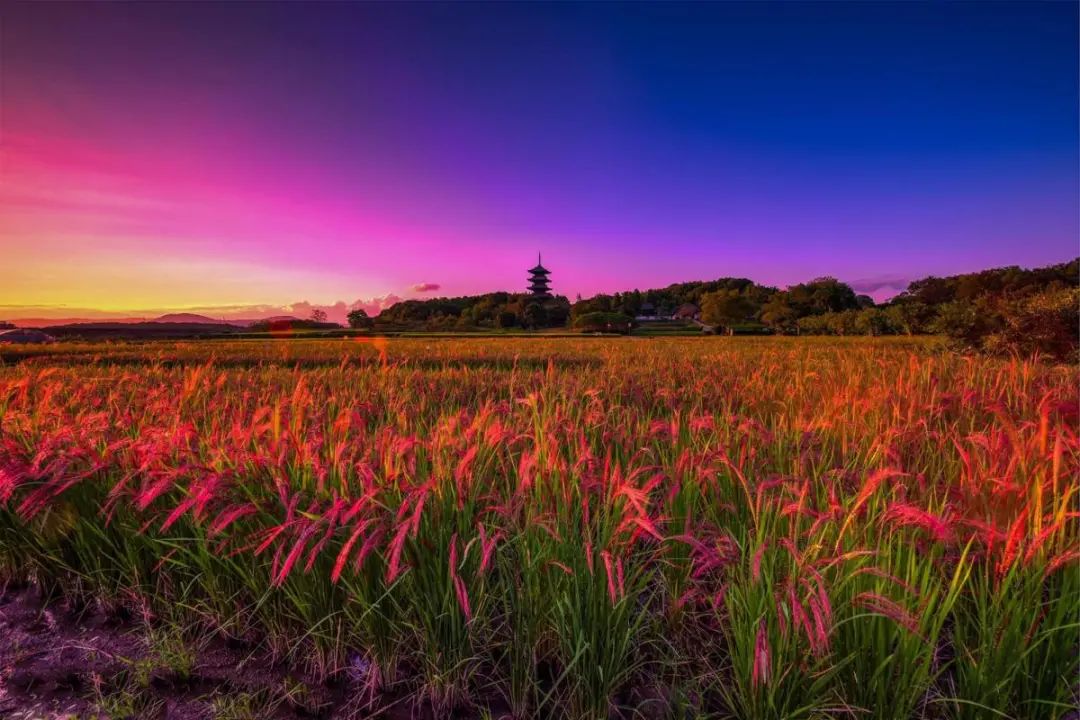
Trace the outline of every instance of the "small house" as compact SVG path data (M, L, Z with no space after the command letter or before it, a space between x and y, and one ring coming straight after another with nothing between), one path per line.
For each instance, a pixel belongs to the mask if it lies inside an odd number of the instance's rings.
M639 311L635 319L638 321L655 321L659 319L658 313L656 307L651 303L646 301L640 306Z
M700 320L700 309L696 304L690 303L685 303L678 307L673 315L673 318L679 320Z

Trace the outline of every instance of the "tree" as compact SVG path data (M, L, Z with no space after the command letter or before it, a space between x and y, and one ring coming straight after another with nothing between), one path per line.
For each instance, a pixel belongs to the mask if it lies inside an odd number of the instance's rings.
M896 332L911 335L924 333L928 331L928 327L933 315L933 311L929 306L914 300L907 300L900 302L895 302L887 307L885 311L889 322Z
M832 314L818 314L798 318L795 322L798 334L803 335L826 335L835 334L836 326L832 320Z
M1080 276L1080 258L1064 263L1028 270L1013 266L984 270L979 272L946 277L928 277L913 281L899 299L904 301L915 300L932 307L958 300L974 301L988 295L1014 297L1034 295L1048 290L1075 287Z
M732 326L746 320L753 312L754 308L746 297L739 290L725 289L704 294L701 299L701 317L703 322L710 325L722 326L726 328L729 334L733 334Z
M534 329L545 327L547 322L547 314L543 305L537 302L532 302L527 305L524 312L524 324L527 328Z
M495 327L502 329L512 328L518 325L516 313L509 311L502 311L496 316Z
M1017 353L1023 355L1043 354L1061 362L1075 363L1080 357L1080 288L1055 288L1001 304L1002 321L1000 329L986 338L982 345L985 350L995 353Z
M370 329L374 327L374 322L362 308L357 308L347 313L347 320L350 327L356 329Z
M762 322L777 332L790 332L795 329L798 318L798 314L789 302L789 296L783 292L777 292L769 299L761 309L759 317Z
M810 282L793 286L788 292L792 303L799 312L800 317L827 312L840 312L845 310L858 308L858 302L854 291L847 285L831 277L821 277Z
M860 334L873 336L891 334L895 333L895 328L890 322L890 317L885 311L875 307L868 307L854 313L854 330Z
M974 302L955 300L941 304L937 309L937 314L931 326L932 331L946 335L957 344L967 347L981 349L982 339L1000 329L1000 315L994 309L991 299L978 299Z
M546 316L546 325L550 327L567 326L570 316L571 308L566 298L559 296L544 303L544 307Z
M570 313L572 320L576 320L579 317L586 314L596 312L609 312L613 311L613 297L609 295L599 294L592 298L575 303L572 307Z
M326 322L327 318L327 314L324 310L316 308L312 312L310 318L313 322L320 323Z
M973 301L957 300L940 305L932 329L946 335L959 347L996 354L1044 355L1061 362L1076 362L1080 345L1080 288L1065 288L1053 287L1044 291L1017 297L980 296Z

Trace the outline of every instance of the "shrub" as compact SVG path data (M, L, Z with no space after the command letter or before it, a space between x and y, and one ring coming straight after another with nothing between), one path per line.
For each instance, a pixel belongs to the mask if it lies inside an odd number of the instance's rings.
M634 325L632 318L621 313L607 312L593 312L582 315L574 320L574 327L584 332L598 332L628 334Z

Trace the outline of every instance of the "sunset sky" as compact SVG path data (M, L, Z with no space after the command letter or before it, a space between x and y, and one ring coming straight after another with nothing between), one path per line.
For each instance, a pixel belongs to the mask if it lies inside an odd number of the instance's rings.
M7 3L0 13L0 318L137 316L185 308L228 318L306 311L316 305L377 308L395 299L524 289L527 269L542 250L556 291L568 296L738 275L780 286L830 273L881 299L917 277L1012 264L1036 266L1076 257L1080 230L1076 3L570 4Z

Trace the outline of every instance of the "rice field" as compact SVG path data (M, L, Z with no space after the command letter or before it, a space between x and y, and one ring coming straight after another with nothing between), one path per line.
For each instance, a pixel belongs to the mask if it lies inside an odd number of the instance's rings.
M762 338L510 339L213 342L54 346L5 351L0 373L0 572L7 581L30 581L59 594L134 608L149 624L180 623L189 635L254 641L272 658L330 682L345 683L363 718L402 698L417 716L539 718L867 718L1064 718L1076 707L1080 605L1078 379L1075 367L959 356L931 340Z

